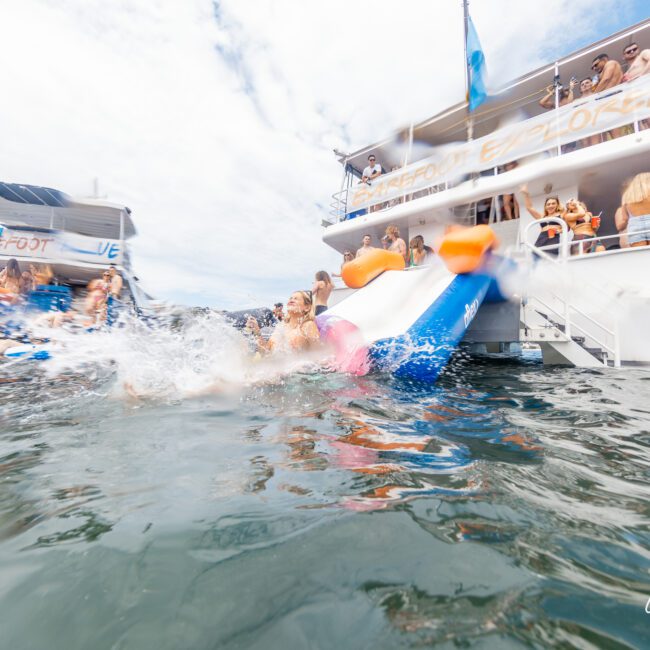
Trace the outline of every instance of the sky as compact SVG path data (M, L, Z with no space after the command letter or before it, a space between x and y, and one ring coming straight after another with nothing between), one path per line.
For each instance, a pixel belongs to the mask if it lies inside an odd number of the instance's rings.
M285 301L291 291L310 287L316 270L336 271L341 256L323 244L321 222L343 175L332 149L351 151L389 136L395 129L424 119L463 99L464 92L462 4L459 0L364 1L213 0L0 0L0 55L3 65L3 95L0 104L0 180L50 186L74 196L90 196L97 177L100 196L130 206L139 235L131 241L134 267L145 288L156 297L178 303L235 309ZM491 85L498 85L649 16L646 2L629 0L471 0L470 10L485 52Z

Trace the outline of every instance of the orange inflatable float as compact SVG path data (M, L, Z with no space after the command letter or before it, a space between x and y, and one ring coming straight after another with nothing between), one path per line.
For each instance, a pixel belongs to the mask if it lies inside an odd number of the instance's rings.
M390 270L403 270L405 267L405 261L402 255L398 253L382 249L375 249L362 256L344 264L341 271L341 276L344 282L348 287L356 289L363 287L376 277L385 271Z
M482 262L486 252L497 247L498 243L496 236L490 227L486 225L480 225L469 228L455 229L445 235L440 242L438 253L450 271L457 274L469 273L478 269Z

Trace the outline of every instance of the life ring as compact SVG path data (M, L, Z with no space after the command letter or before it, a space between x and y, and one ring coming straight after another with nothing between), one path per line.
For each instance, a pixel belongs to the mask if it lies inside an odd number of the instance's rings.
M341 271L341 276L345 284L349 287L355 289L361 288L383 272L389 270L403 270L405 267L405 261L402 255L396 252L380 249L375 249L370 251L362 256L344 264Z

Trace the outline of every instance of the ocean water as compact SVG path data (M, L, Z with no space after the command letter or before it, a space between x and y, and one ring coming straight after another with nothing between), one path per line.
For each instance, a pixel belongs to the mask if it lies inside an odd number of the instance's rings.
M364 648L479 647L644 648L650 644L650 505L648 482L650 459L650 374L644 370L544 368L533 352L523 359L476 359L459 352L436 386L411 385L380 374L355 378L310 367L250 370L236 334L211 319L201 319L152 335L134 330L67 340L67 362L3 363L0 374L0 647L13 649Z

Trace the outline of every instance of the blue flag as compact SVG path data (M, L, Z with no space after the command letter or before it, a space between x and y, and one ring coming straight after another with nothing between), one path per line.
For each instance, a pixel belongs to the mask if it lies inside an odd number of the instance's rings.
M485 63L485 57L476 31L470 16L468 14L467 39L467 60L469 83L469 95L468 100L470 112L476 109L487 97L486 84L487 71Z

